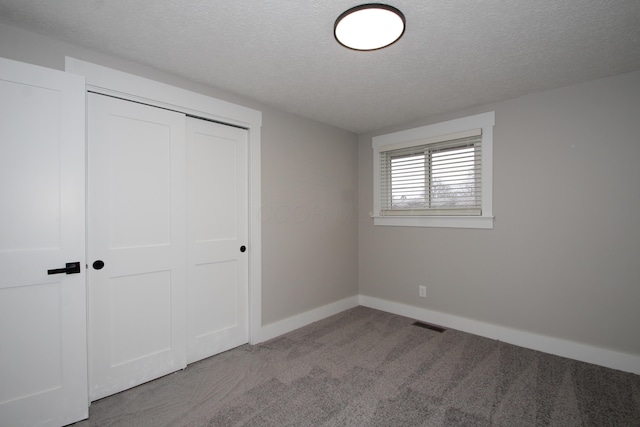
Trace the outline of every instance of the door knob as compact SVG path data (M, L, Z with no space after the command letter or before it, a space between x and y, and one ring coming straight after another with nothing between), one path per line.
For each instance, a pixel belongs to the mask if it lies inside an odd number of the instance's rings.
M246 246L242 245L240 248L240 251L244 253L246 250Z
M48 270L48 275L59 274L73 274L80 273L80 262L73 262L71 263L66 263L66 267L65 268L53 269Z
M103 268L104 266L104 262L101 260L96 260L92 265L95 270L99 270Z

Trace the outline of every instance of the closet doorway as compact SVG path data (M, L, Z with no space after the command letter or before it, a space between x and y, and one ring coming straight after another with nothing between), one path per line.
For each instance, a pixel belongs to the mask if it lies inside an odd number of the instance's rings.
M182 112L94 93L88 93L88 204L89 380L91 400L95 400L184 368L187 364L243 344L249 341L248 239L248 130L192 117Z

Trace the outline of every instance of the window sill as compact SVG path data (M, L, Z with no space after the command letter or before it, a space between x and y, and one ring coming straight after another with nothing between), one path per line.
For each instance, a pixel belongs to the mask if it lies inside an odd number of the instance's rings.
M493 229L494 216L479 216L475 217L465 216L371 216L374 220L374 225L379 226L398 226L421 227L459 228Z

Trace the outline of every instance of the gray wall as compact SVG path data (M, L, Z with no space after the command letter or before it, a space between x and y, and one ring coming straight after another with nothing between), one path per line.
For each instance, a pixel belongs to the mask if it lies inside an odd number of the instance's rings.
M207 87L138 64L62 42L0 23L0 56L37 65L64 70L64 57L69 56L134 74L259 110L263 112L262 145L262 256L262 324L265 325L347 297L357 295L357 167L357 136L352 133L279 111L218 89Z
M502 326L633 354L640 355L638 328L640 324L640 146L640 71L531 95L388 129L375 135L488 111L495 110L493 188L494 230L447 229L373 226L368 214L372 208L372 135L361 135L359 147L359 282L360 294L433 310ZM418 298L418 285L427 285L427 299Z
M263 322L268 323L357 294L357 136L312 121L273 111L263 111L263 138L279 142L270 144L263 140L262 162L263 172L262 183L263 205L262 209L263 253L263 310L268 307L268 312L263 312Z

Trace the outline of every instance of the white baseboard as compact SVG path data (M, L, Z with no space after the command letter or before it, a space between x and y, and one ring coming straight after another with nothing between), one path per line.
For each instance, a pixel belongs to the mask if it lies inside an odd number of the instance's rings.
M367 296L359 295L359 305L360 305L415 319L425 322L470 333L492 339L543 352L636 374L640 374L640 357L635 355L627 354L565 340L513 329L426 309Z
M299 328L349 309L359 306L359 296L353 296L303 313L263 326L258 333L258 339L254 344L266 341Z
M407 317L429 323L470 333L488 338L539 351L593 364L636 374L640 374L640 356L633 355L542 335L487 323L449 314L367 296L361 295L347 298L279 321L263 326L258 333L258 339L252 344L257 344L360 305Z

